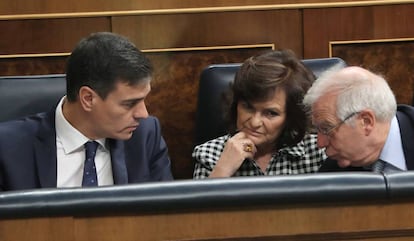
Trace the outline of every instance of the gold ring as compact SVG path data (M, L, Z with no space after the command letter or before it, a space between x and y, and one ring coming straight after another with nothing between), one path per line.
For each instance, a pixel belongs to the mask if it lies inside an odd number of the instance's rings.
M244 151L247 152L252 152L253 150L253 148L251 144L245 144L244 147Z

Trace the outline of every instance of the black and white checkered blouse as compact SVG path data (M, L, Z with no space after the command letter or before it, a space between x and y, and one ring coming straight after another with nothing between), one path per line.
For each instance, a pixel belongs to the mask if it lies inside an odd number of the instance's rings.
M317 147L317 136L314 134L305 135L304 139L295 146L281 149L273 154L272 158L265 172L265 174L254 161L246 159L242 164L238 170L233 176L252 176L275 175L299 174L316 172L326 157L324 150ZM195 161L195 169L193 175L193 179L200 179L208 177L218 161L227 141L230 137L230 135L225 135L209 141L195 147L193 151L192 156Z

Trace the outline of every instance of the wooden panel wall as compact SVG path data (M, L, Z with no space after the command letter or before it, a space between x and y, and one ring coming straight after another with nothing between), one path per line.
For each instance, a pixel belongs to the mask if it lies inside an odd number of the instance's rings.
M176 178L191 178L192 168L191 151L193 147L195 112L199 77L202 69L211 63L241 62L249 56L263 50L262 46L269 48L289 48L295 51L300 58L313 58L339 56L352 63L363 65L370 59L362 58L372 49L366 48L359 49L361 61L350 60L350 47L345 51L338 50L339 45L331 45L331 41L368 40L414 37L414 28L410 27L413 21L414 1L383 1L377 0L358 1L270 0L206 0L184 1L179 0L159 1L136 1L130 0L108 1L76 1L44 0L34 1L28 0L16 1L6 0L0 2L0 27L2 34L0 41L0 75L17 75L63 73L66 57L80 39L92 32L103 31L112 31L126 36L145 52L154 63L156 71L152 91L147 102L150 111L160 119L173 163L173 171ZM400 103L409 103L413 88L406 88L405 84L414 83L400 81L392 84ZM412 79L409 73L401 73L400 79ZM386 58L392 62L393 58Z
M41 53L70 52L79 39L87 35L92 32L101 31L110 31L110 17L101 17L99 18L79 18L57 19L40 19L20 20L0 21L0 28L2 31L2 36L0 39L0 54Z
M82 1L74 0L67 0L63 4L61 0L39 0L35 1L29 0L21 0L17 1L11 0L2 0L0 3L0 15L17 14L34 14L57 13L75 13L88 12L117 11L151 10L170 9L177 9L175 10L185 9L189 10L201 8L226 8L252 6L255 8L272 8L276 5L283 5L282 8L289 8L293 4L301 4L307 6L315 6L324 5L328 3L336 5L347 5L355 2L358 4L376 4L376 2L381 2L381 4L391 4L401 2L408 2L405 0L400 1L392 0L383 1L379 0L344 0L340 1L336 0L248 0L193 0L189 1L177 0L161 0L157 1L151 0L108 0L104 1L86 0Z
M329 55L329 42L331 41L388 39L397 38L408 38L414 36L414 29L410 26L414 19L414 4L405 4L401 5L373 6L338 8L329 8L307 9L303 10L304 37L303 41L304 47L304 58L319 57L325 57Z
M360 42L356 41L336 42L331 43L332 45L332 55L339 56L346 60L349 65L361 66L381 75L385 76L396 96L398 103L409 104L413 104L414 82L414 39L405 40L399 39L394 40L372 41L366 41Z
M0 39L0 76L9 75L28 75L39 74L64 73L65 63L67 55L74 47L79 40L93 32L104 31L111 31L111 23L109 17L97 17L95 18L79 18L57 19L46 19L8 20L0 21L0 27L2 35Z
M205 46L209 47L235 45L273 43L278 47L282 46L291 48L302 54L302 15L300 10L297 9L293 10L275 10L224 12L176 14L113 17L112 22L112 31L128 36L142 49L153 49L179 47L196 47Z
M412 41L401 41L401 38L414 38L414 29L410 26L414 19L414 4L405 4L401 5L377 6L352 7L344 8L305 9L303 13L304 21L304 57L308 58L334 56L342 58L350 65L355 65L362 66L385 76L396 95L398 103L413 104L413 94L414 84L412 67L414 63L412 55L414 48Z

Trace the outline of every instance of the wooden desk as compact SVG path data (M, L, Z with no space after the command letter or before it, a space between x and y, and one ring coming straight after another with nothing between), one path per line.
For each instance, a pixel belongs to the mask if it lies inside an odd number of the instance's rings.
M376 204L372 203L331 205L310 205L247 207L240 209L212 210L152 213L135 215L78 217L52 217L20 219L10 219L0 221L0 240L4 241L21 240L44 241L66 240L70 241L77 240L105 241L114 240L130 241L141 240L241 240L273 240L277 241L298 240L319 240L371 240L414 240L414 202L402 202L400 203L386 203Z
M192 180L82 189L59 189L19 191L0 193L0 241L24 240L39 241L69 241L80 240L102 241L117 240L126 241L145 240L214 240L245 241L249 240L264 241L302 241L365 240L369 241L402 240L414 240L414 172L407 172L388 175L361 172L363 173L331 173L308 175L215 179L196 181Z

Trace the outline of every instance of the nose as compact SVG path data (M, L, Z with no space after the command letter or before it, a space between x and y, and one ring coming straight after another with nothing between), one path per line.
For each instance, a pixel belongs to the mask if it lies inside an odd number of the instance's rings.
M328 146L329 142L329 138L328 136L318 132L317 135L317 144L319 148L324 148Z
M263 122L261 118L261 114L259 113L254 113L251 118L251 124L253 127L257 127L261 126Z
M136 105L134 109L133 114L134 119L140 119L147 118L149 114L148 113L147 108L144 101L142 101Z

